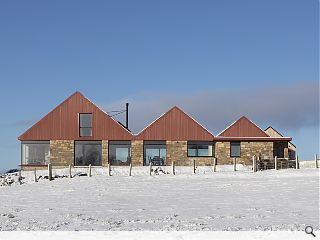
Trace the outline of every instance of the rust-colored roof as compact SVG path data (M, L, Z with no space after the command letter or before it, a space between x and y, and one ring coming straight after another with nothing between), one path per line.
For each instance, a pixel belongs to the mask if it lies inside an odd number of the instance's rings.
M214 136L211 133L183 111L175 106L157 119L138 134L134 139L141 140L182 140L180 141L192 140L213 141Z
M134 137L130 132L113 119L79 92L76 92L69 97L19 137L19 140L130 140ZM92 136L88 137L79 137L79 113L92 113Z
M218 133L218 137L269 137L269 135L267 134L260 128L254 123L246 117L242 116L241 118L236 121L224 130L219 134Z

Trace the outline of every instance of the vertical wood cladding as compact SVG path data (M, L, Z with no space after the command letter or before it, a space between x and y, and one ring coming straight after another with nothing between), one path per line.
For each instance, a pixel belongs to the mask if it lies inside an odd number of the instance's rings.
M176 106L172 108L158 119L141 132L136 138L138 140L167 140L171 141L175 140L179 140L184 141L191 140L212 141L214 136L198 123Z
M221 133L217 136L224 137L269 137L269 135L262 130L247 118L244 116L235 122Z
M58 106L19 137L19 140L101 140L105 139L110 140L132 140L132 134L86 98L80 93L76 92ZM89 137L79 137L79 113L92 113L92 128L93 134Z

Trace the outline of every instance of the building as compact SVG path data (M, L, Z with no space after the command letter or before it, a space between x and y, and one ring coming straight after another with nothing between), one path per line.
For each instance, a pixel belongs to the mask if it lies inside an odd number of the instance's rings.
M242 117L215 137L212 133L178 107L174 107L153 122L135 136L125 127L113 119L105 112L80 93L76 92L64 101L19 137L21 144L21 166L24 170L44 167L50 162L54 167L79 166L105 166L109 163L113 165L127 165L131 163L135 166L150 165L169 165L173 162L177 165L191 165L195 159L198 165L212 165L215 156L218 164L230 164L235 156L240 162L248 165L252 165L252 155L267 159L273 158L275 153L285 157L288 153L288 143L292 138L280 136L270 136L262 130L246 117Z
M288 143L288 158L291 159L295 159L296 155L296 147L291 141L289 142ZM265 131L270 137L283 137L283 135L275 129L273 127L269 126ZM275 152L274 154L276 155L280 153ZM280 144L279 142L278 144Z

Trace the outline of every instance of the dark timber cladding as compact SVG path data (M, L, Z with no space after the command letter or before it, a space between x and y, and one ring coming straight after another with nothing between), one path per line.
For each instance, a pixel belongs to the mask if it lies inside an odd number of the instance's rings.
M68 98L19 137L19 140L131 140L133 135L94 104L80 93L76 92ZM79 113L92 113L92 136L80 137L79 134L79 124L74 124L79 122Z
M213 141L214 136L197 122L176 106L172 108L158 119L152 123L141 132L137 135L135 139L140 140L167 140L171 141L176 140L186 141L190 140L209 141Z

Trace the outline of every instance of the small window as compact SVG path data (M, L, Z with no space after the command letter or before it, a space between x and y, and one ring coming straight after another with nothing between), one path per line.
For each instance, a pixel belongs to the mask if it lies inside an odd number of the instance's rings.
M240 157L240 142L230 142L230 157Z
M214 150L213 146L213 142L188 142L188 157L212 157L213 155Z
M79 132L81 137L86 136L92 136L92 113L80 113L79 116Z

